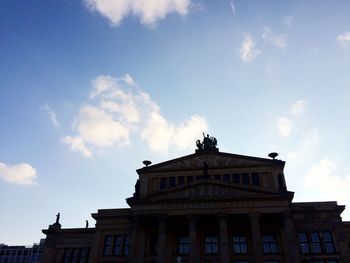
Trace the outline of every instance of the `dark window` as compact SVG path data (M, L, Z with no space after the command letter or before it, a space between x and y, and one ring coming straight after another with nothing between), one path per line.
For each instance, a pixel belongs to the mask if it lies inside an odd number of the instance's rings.
M249 174L247 173L243 173L242 176L242 183L245 184L249 184L250 182L249 178Z
M167 188L167 178L161 178L160 181L160 190Z
M223 177L223 181L226 182L230 182L231 181L230 174L224 174Z
M196 176L196 180L203 180L206 178L202 175L198 176Z
M264 235L263 237L262 235L263 248L263 252L267 254L274 254L278 253L278 247L277 242L274 236L272 235Z
M269 260L265 261L265 263L278 263L281 261L275 260Z
M187 176L187 181L188 183L193 181L194 180L193 176Z
M237 260L235 261L233 262L235 263L249 263L248 260Z
M77 248L71 249L73 248L68 248L64 250L63 263L87 263L89 259L89 248ZM25 262L27 262L26 260Z
M181 255L188 254L189 254L189 241L188 237L179 237L178 240L177 250L178 254L183 254Z
M113 236L106 236L105 239L104 244L103 255L108 256L108 255L112 255L113 240Z
M315 254L321 253L321 246L319 234L318 232L312 232L311 235L311 244L310 242L311 252L313 253L317 253Z
M214 236L209 236L205 237L205 253L208 254L217 254L218 252L218 237Z
M238 174L232 174L232 179L233 183L240 183L240 175Z
M179 176L178 179L178 184L181 185L185 183L185 177L183 176Z
M252 184L256 186L259 186L260 185L259 174L257 173L252 173Z
M235 235L237 236L233 236L233 249L234 253L239 254L244 254L248 252L247 240L245 236L241 235Z
M305 254L310 253L310 249L307 236L307 233L298 233L298 237L300 245L301 253Z
M221 181L221 175L219 174L215 174L214 176L214 180Z
M332 232L326 231L322 232L321 231L322 239L324 244L324 248L326 253L335 253L335 249L331 233Z
M128 255L129 245L129 237L126 235L120 235L110 236L110 235L105 237L105 240L103 254L104 256L117 255Z
M176 186L176 177L170 177L169 180L169 187L171 188Z

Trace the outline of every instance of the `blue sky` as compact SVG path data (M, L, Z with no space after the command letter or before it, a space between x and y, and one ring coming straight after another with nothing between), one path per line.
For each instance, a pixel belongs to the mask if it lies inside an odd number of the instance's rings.
M296 192L294 201L336 200L341 204L350 205L349 126L350 98L350 3L346 1L253 1L159 0L137 1L77 0L33 1L6 0L0 2L0 196L2 212L0 219L0 243L17 244L30 244L42 238L41 230L54 222L57 212L61 212L62 227L84 227L86 218L93 224L90 214L101 208L126 207L125 198L131 196L137 176L135 170L143 166L141 161L148 159L155 163L193 153L196 141L204 131L216 137L221 151L263 157L275 150L286 163L285 173L289 190ZM350 220L350 213L348 208L343 214L343 219Z

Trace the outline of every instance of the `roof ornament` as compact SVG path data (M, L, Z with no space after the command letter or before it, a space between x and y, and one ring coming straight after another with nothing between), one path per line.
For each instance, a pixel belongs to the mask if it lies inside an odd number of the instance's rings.
M143 163L147 168L150 164L152 164L152 162L148 160L144 160Z
M196 145L198 149L197 148L196 152L201 151L218 151L217 144L217 140L215 137L209 136L209 134L205 135L203 132L203 140L202 142L199 140L196 141Z
M278 153L276 152L272 152L267 155L274 160L275 160L275 159L278 155Z

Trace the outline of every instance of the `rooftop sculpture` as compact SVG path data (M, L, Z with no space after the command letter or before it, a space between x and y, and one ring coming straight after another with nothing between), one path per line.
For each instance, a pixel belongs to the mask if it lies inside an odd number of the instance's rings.
M196 145L198 149L195 151L202 151L213 150L218 151L217 144L217 139L214 137L210 137L208 133L206 136L203 132L203 140L202 142L199 140L196 141Z

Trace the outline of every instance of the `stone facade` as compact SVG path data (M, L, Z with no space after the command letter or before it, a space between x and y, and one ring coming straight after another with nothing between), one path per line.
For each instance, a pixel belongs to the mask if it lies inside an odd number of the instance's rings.
M96 221L95 228L77 229L62 229L59 222L42 231L47 235L46 244L42 258L42 263L81 262L105 263L109 262L158 263L183 262L196 263L204 262L263 263L350 263L350 222L343 222L340 216L345 207L334 202L312 202L298 203L292 202L294 193L287 190L284 174L285 161L245 156L220 152L216 149L207 149L203 148L190 155L138 169L139 178L135 186L135 194L126 200L130 208L124 209L102 209L91 215Z

